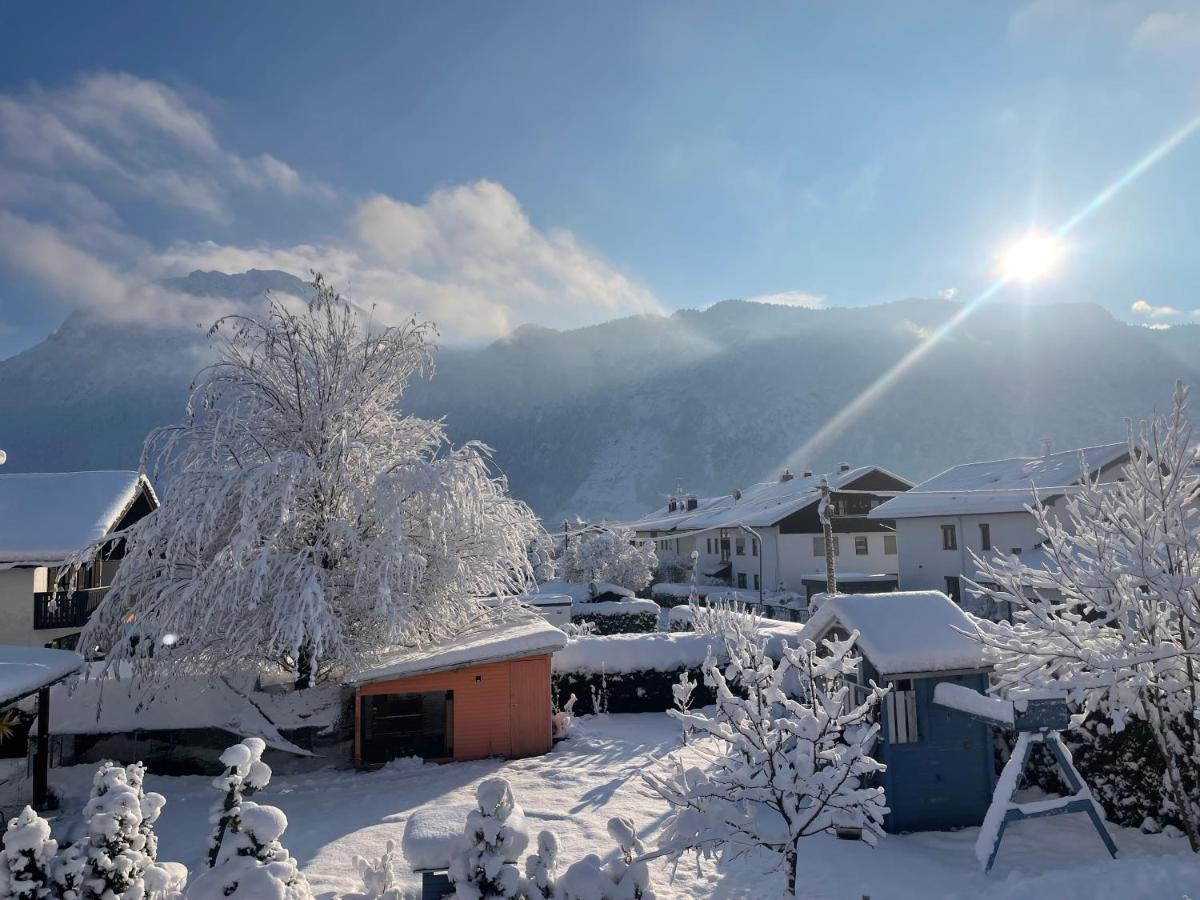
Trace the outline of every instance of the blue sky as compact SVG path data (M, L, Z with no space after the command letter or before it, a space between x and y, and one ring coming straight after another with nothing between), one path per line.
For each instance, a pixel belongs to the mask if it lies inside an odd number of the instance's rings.
M700 306L725 298L781 295L801 304L856 305L946 291L968 299L994 280L997 252L1029 226L1053 230L1200 112L1200 6L1167 2L1037 0L1021 3L788 4L606 3L318 3L88 4L64 11L35 4L0 5L6 51L0 59L0 357L40 340L74 305L141 319L206 319L220 310L166 294L153 282L195 268L320 267L391 317L413 311L438 321L447 340L486 341L528 320L565 328L630 313ZM1183 141L1072 230L1060 272L1032 290L1035 299L1095 300L1133 322L1192 322L1200 219L1200 134Z

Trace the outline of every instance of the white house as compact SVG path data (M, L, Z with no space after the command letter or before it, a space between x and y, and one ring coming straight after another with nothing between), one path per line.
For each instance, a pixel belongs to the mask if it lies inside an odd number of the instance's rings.
M143 517L159 505L148 479L133 471L92 471L71 473L0 474L0 643L73 649L81 629L106 592L124 549L119 543L107 545L76 577L72 590L58 580L59 568L93 543Z
M671 498L666 506L628 525L641 540L654 540L660 553L677 553L687 558L693 549L699 552L699 572L729 582L733 587L753 592L787 590L803 594L805 580L824 580L825 564L824 538L817 511L821 476L805 470L799 477L786 470L778 480L756 484L728 495L706 498L685 495ZM897 555L894 532L889 522L868 517L868 512L892 496L909 489L912 483L878 466L854 467L844 464L827 476L831 488L832 524L839 583L868 585L865 590L879 589L878 575L897 574Z
M1101 446L955 466L869 511L870 518L894 523L899 553L899 586L902 591L940 590L962 603L962 578L978 580L970 553L1002 552L1035 561L1041 541L1034 518L1024 507L1033 502L1035 486L1042 501L1052 506L1078 487L1086 474L1101 481L1114 480L1129 456L1125 442Z

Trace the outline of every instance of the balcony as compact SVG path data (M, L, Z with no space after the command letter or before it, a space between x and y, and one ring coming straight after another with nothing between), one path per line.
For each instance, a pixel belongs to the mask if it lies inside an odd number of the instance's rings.
M81 628L98 606L107 592L107 587L73 592L47 592L34 594L34 628L38 630L71 628Z

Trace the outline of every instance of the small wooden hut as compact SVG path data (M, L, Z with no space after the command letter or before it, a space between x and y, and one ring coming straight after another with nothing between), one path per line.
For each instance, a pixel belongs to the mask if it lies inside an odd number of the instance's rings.
M551 654L566 645L566 636L539 616L532 616L489 626L447 642L387 654L347 680L355 688L355 763L363 767L381 766L392 759L415 755L431 761L469 760L493 756L524 757L548 752L552 742Z
M884 822L889 833L980 826L990 804L995 781L992 729L984 722L964 716L933 702L936 685L949 682L986 694L990 667L984 660L980 645L961 632L973 630L972 619L943 593L928 591L833 596L826 600L806 626L802 636L818 642L827 636L843 639L857 629L862 663L858 677L863 685L871 681L892 688L881 705L879 744L873 755L888 766L881 778L890 811Z

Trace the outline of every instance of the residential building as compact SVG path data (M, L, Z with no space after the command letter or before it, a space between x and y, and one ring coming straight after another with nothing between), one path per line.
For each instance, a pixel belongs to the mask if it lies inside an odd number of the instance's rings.
M732 587L752 593L782 590L804 592L804 581L825 573L824 537L818 511L821 478L827 477L831 490L831 520L837 571L848 577L897 573L897 551L891 523L868 516L871 510L898 493L909 490L911 482L880 467L841 465L837 471L825 477L806 470L799 477L785 470L777 480L754 485L721 497L699 498L693 495L671 496L666 506L628 525L641 540L653 540L660 552L673 552L687 558L693 550L698 552L699 573L728 582Z
M79 554L108 535L129 526L158 507L158 501L148 480L134 471L93 471L89 472L0 474L0 643L74 649L80 631L107 591L125 549L119 541L107 544L69 579L62 568Z
M1071 492L1078 489L1084 476L1103 481L1114 480L1129 457L1127 444L1123 443L955 466L870 510L871 519L894 524L899 554L899 586L902 591L938 590L963 603L963 579L979 580L970 554L1004 553L1036 561L1042 539L1026 506L1034 502L1034 491L1053 510Z

